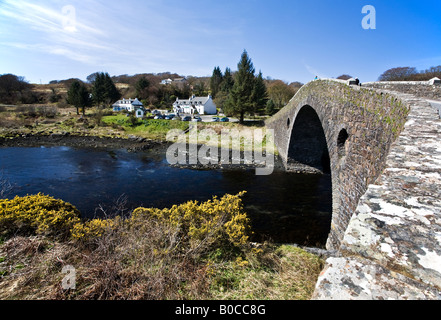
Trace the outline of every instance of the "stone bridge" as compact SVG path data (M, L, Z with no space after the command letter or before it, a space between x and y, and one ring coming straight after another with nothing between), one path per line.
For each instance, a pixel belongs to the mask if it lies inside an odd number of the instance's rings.
M274 129L276 147L288 171L331 174L332 190L333 212L327 248L332 255L328 257L325 267L318 280L314 299L441 299L441 122L439 113L441 94L439 78L428 82L383 83L379 82L353 85L353 81L319 80L308 83L292 98L288 105L266 122L267 128Z

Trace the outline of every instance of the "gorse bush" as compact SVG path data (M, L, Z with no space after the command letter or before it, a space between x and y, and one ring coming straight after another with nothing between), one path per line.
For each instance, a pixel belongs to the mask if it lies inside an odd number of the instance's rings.
M94 219L84 222L79 222L75 224L71 230L71 234L74 239L81 240L89 241L94 240L102 236L107 230L111 229L116 226L119 219L119 217L114 219Z
M241 198L246 192L242 192L237 195L226 195L221 198L214 197L213 199L203 203L199 203L195 201L190 201L181 205L176 205L171 208L162 209L146 208L139 208L135 210L132 215L132 223L140 219L156 219L158 222L168 224L174 227L178 227L181 245L186 245L193 249L202 246L207 249L222 246L231 247L245 245L248 241L250 230L250 221L246 214L243 210Z
M182 246L188 246L193 249L203 244L207 248L215 245L241 246L247 243L250 230L250 221L243 210L241 198L246 192L242 192L237 195L226 195L219 199L215 197L207 202L201 203L194 201L164 209L150 208L138 208L134 210L130 219L124 222L135 228L142 228L143 224L151 222L162 224L176 228ZM0 232L5 235L19 234L26 235L34 234L69 235L78 240L92 241L102 236L106 231L114 229L121 223L121 216L113 219L95 219L87 221L81 221L79 212L72 204L41 194L36 195L0 200Z
M4 236L9 236L15 234L25 235L36 234L34 233L55 236L70 236L70 230L75 224L80 222L80 212L72 205L61 200L58 200L40 193L38 195L34 195L22 197L16 197L12 200L4 199L0 200L0 233Z

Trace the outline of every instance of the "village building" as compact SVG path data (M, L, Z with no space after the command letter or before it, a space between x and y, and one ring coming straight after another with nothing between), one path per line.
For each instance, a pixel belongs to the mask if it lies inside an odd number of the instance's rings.
M203 97L197 97L193 95L193 96L188 99L182 100L178 98L173 104L173 109L175 113L192 114L209 115L213 115L217 114L217 108L211 96Z
M137 98L135 99L124 99L123 97L123 99L116 102L112 105L113 109L113 111L117 112L120 111L135 112L136 117L140 118L144 117L145 113L144 107L142 103Z
M186 82L187 81L186 77L179 77L181 78L169 79L171 78L165 79L164 78L161 82L162 85L178 84L182 84Z
M172 84L173 80L171 79L165 79L161 81L161 84L164 85L168 85Z

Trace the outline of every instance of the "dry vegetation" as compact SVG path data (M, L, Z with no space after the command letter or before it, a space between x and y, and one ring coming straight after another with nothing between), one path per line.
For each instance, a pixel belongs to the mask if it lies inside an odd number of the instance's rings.
M77 230L76 237L65 237L66 233L52 232L59 229L50 227L43 229L26 227L31 221L7 225L9 233L2 232L3 239L0 245L0 299L42 299L107 300L120 299L141 300L188 299L192 300L211 299L310 299L323 262L317 257L296 247L249 243L247 235L247 218L241 207L240 195L228 196L200 204L193 202L163 210L139 208L127 219L116 217L103 224L73 221L74 225L82 224L82 233ZM24 217L19 212L25 211L30 215L29 201L16 198L15 201L21 201L22 209L16 210L17 205L8 199L0 203L0 224L5 226L3 218ZM64 266L75 266L76 274L75 289L64 290L62 285L65 275L62 271ZM70 205L53 199L66 212ZM46 224L54 219L39 219ZM44 217L54 217L52 212Z

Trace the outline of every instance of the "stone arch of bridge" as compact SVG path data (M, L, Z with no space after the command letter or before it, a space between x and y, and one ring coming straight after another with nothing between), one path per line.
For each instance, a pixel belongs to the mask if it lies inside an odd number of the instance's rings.
M308 105L304 105L298 112L293 120L288 119L288 124L292 122L291 132L289 140L286 160L287 168L293 171L297 171L309 173L323 173L327 174L331 173L331 167L329 150L326 135L322 125L322 121L314 108Z
M287 119L289 143L287 143L286 158L285 164L287 171L305 173L330 175L332 193L331 197L332 205L332 209L331 216L329 220L329 232L331 232L332 221L338 217L338 208L340 201L338 190L338 171L336 165L337 158L334 155L337 142L333 143L334 136L332 132L325 128L320 110L308 104L304 104L291 118Z

